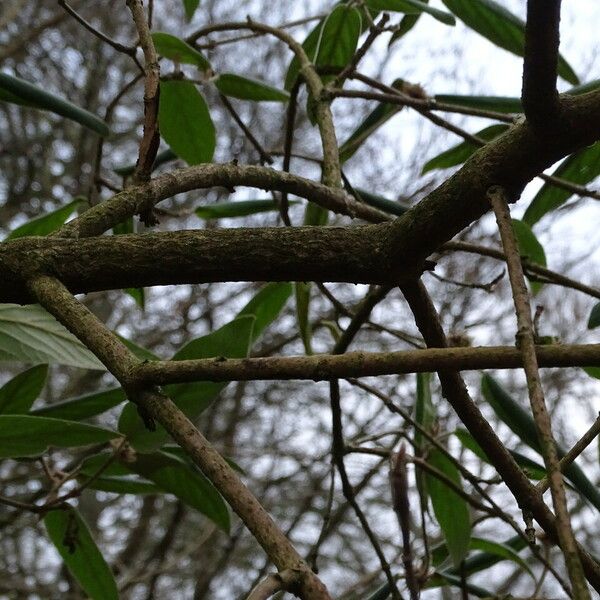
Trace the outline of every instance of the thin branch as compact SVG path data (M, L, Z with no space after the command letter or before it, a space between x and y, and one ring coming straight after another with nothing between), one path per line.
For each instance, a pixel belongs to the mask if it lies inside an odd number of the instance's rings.
M122 44L110 38L97 29L86 20L65 1L67 0L58 0L58 4L82 26L96 37L117 51L125 54L135 59L137 66L142 68L137 61L136 56L136 47Z
M138 34L140 43L145 59L144 112L143 135L140 142L136 169L133 177L134 181L147 181L150 177L154 161L159 147L160 139L158 123L160 67L158 58L150 32L142 1L138 0L127 0L126 3L131 12ZM144 214L146 224L156 224L151 211Z
M531 512L538 522L554 542L558 541L556 519L541 497L539 493L516 463L493 429L472 400L460 375L455 370L439 370L438 374L442 387L442 393L452 406L463 423L484 451L516 499L522 510ZM447 347L447 342L436 311L421 281L410 284L400 286L415 317L416 323L429 347ZM596 590L600 590L600 565L578 544L578 551L586 576Z
M307 380L324 381L333 378L361 377L429 372L444 369L452 369L458 371L489 369L517 369L523 367L523 358L518 349L510 346L491 347L458 347L389 352L349 352L342 355L328 354L305 356L265 357L241 359L216 358L173 361L152 361L141 364L135 369L134 378L146 384L162 385L195 381ZM539 364L544 367L600 366L600 344L580 345L557 345L536 346Z
M284 591L296 584L298 576L299 575L291 570L286 570L279 573L269 575L260 582L257 585L250 593L247 598L247 600L266 600L275 594L280 591Z
M298 574L298 583L294 593L306 600L331 600L324 585L312 571L229 464L209 443L193 424L169 398L155 389L138 388L130 379L132 366L140 362L112 332L108 329L55 278L44 276L32 277L29 284L32 292L41 304L86 345L108 368L119 381L131 400L137 404L142 417L149 427L155 421L161 424L216 487L251 532L279 570L290 569Z
M559 467L562 473L568 468L585 449L600 433L600 417L597 417L593 424L569 451L563 456L559 462ZM539 482L538 481L537 487L541 493L545 492L548 488L549 484L548 478L546 477Z
M256 138L251 131L245 124L229 100L225 95L220 93L219 98L226 109L240 128L244 135L252 145L258 152L260 156L261 163L273 164L273 159Z
M560 109L559 99L556 85L559 55L559 29L561 0L527 0L527 17L525 33L525 44L523 74L522 101L525 114L528 120L539 133L550 132L557 121Z
M531 408L549 479L554 508L556 513L558 535L572 586L577 598L585 599L590 597L580 561L568 511L564 483L560 469L556 445L552 432L551 420L546 405L540 379L535 344L535 337L528 293L522 268L517 241L512 227L506 192L499 186L488 189L488 197L494 211L506 257L509 276L517 319L517 345L522 354Z

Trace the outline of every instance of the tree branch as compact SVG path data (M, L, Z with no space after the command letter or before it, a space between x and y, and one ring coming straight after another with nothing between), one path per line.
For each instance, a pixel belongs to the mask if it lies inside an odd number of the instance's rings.
M503 189L497 185L488 190L488 198L495 214L505 254L517 319L517 345L522 355L531 408L548 475L556 518L557 531L570 580L576 597L584 600L590 596L585 581L567 506L565 487L559 465L556 443L553 436L550 416L547 409L541 384L536 354L534 329L528 292L522 267L517 240L512 228L507 198Z
M556 86L558 63L560 7L562 0L527 0L527 16L525 36L525 45L522 94L522 102L525 114L529 122L541 133L549 131L558 120L560 109L559 97Z
M558 542L555 517L543 500L540 493L529 481L500 440L493 429L470 397L464 382L458 372L451 370L437 370L442 387L442 393L454 409L460 419L484 451L516 499L522 510L531 512L537 521L554 542ZM416 322L428 346L442 348L448 345L436 311L421 281L402 285L401 289L415 317ZM587 579L597 591L600 591L600 565L578 544L578 552Z

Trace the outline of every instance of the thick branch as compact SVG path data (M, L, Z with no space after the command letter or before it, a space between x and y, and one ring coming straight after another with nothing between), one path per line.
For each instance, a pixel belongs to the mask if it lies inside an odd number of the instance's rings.
M526 117L537 130L542 133L551 129L559 116L560 105L556 86L558 63L560 10L561 0L528 0L523 74L522 103Z
M104 290L160 285L225 281L314 281L321 282L392 283L406 275L400 271L408 267L407 277L418 275L409 264L391 262L388 240L391 224L350 227L246 228L205 231L199 230L77 239L51 238L22 238L0 245L0 279L4 284L0 289L0 302L26 303L32 301L25 284L26 278L39 273L51 274L61 280L73 294Z

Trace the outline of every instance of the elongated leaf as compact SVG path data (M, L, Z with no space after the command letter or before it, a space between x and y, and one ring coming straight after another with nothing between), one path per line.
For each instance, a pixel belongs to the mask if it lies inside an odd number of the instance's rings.
M552 175L578 185L585 185L597 178L600 174L600 141L591 146L571 155L556 168ZM523 221L532 226L546 214L561 206L573 195L572 191L545 183L530 203L523 216Z
M355 51L362 27L362 19L359 11L355 8L340 4L310 32L303 44L304 50L313 64L320 66L338 67L343 68L351 59ZM285 89L290 91L299 73L299 60L294 56L285 77Z
M244 77L231 73L221 73L214 81L217 88L221 93L227 96L245 100L256 101L287 102L289 99L289 92L274 87L259 80Z
M160 87L160 100L159 117L161 136L176 154L190 165L212 161L216 143L215 134L215 129L205 100L193 84L185 81L162 81Z
M350 159L368 137L392 117L405 107L399 105L383 103L379 103L365 119L351 134L340 147L339 152L341 164ZM391 84L395 89L401 89L403 84L402 79L397 79Z
M438 103L448 104L465 107L505 113L520 113L523 111L521 102L519 98L498 96L477 96L465 95L443 94L438 94L433 97Z
M431 500L435 516L442 530L451 557L455 565L459 565L468 552L471 534L471 527L468 507L465 500L443 482L427 472L426 479L428 492ZM430 451L427 462L443 473L458 486L462 488L460 475L455 465L443 454L438 450L434 449Z
M448 25L454 26L456 22L454 16L446 12L430 6L425 2L417 0L367 0L366 4L369 8L384 11L400 12L413 15L423 13L429 14L437 20Z
M364 203L379 209L390 214L401 216L411 208L397 201L391 200L382 196L370 192L361 188L354 188L354 191L359 194L360 198Z
M411 30L412 30L420 18L422 13L418 13L416 14L406 14L402 19L399 25L392 35L389 41L388 46L390 46L403 37ZM430 0L423 0L425 4Z
M590 314L587 326L588 329L593 329L597 328L600 324L600 302L595 304Z
M547 263L545 253L543 248L527 223L516 219L512 219L512 224L516 239L518 244L520 255L528 261L545 267ZM530 280L530 284L533 295L537 294L544 284Z
M509 450L511 455L517 463L524 471L530 479L540 480L546 476L546 471L543 465L534 461L522 454L513 450ZM470 450L483 461L491 465L493 465L483 450L468 431L462 428L457 428L454 433L464 447Z
M118 433L98 427L71 421L28 415L0 415L0 458L35 456L42 454L50 446L63 448L83 446L91 444L107 442L119 436Z
M81 516L72 506L65 510L56 510L48 512L43 519L49 537L55 546L70 572L91 600L118 600L119 596L113 574L95 543L85 522Z
M252 343L256 341L264 331L278 316L287 302L292 292L292 284L285 282L281 283L277 282L272 282L265 285L242 309L238 314L238 317L249 315L253 316L255 319L250 338Z
M477 586L469 582L465 582L461 576L454 575L446 571L440 571L429 578L425 585L425 589L430 589L440 587L444 587L448 585L462 589L463 589L470 594L482 598L491 598L497 595L488 589Z
M177 155L169 148L158 153L152 168L153 171L159 166L177 159ZM133 174L135 167L135 163L129 163L123 165L117 166L112 169L122 177L127 177Z
M212 333L192 341L178 351L172 360L207 358L221 356L232 358L241 358L247 355L250 346L279 314L291 294L291 283L270 283L261 289L240 312L235 320ZM196 382L165 386L165 391L190 418L194 419L213 401L227 384L211 382ZM159 425L156 432L151 432L145 429L134 405L128 403L123 410L119 423L119 430L127 434L132 444L140 451L154 450L162 445L169 437Z
M153 483L134 476L108 477L104 476L96 477L89 484L87 478L79 476L77 481L81 484L85 483L87 488L107 492L118 494L131 494L133 495L158 494L164 491Z
M0 414L22 414L27 413L33 403L38 397L45 384L48 370L46 365L38 365L19 374L10 380L0 388Z
M518 56L524 56L525 38L525 23L519 18L493 0L442 0L446 7L469 27L496 45ZM572 69L562 56L559 56L558 73L565 80L575 85L579 83L579 79Z
M224 530L228 532L230 523L229 514L226 504L218 492L206 477L195 468L191 467L185 462L169 454L161 452L150 454L138 454L135 461L126 465L130 469L156 484L161 490L173 494L188 505L204 514Z
M90 351L47 312L38 305L21 306L13 304L0 304L0 361L19 361L29 363L44 363L68 365L83 368L99 370L106 369Z
M197 50L179 38L166 32L154 32L151 34L156 49L159 54L177 63L191 64L203 71L209 71L211 68L209 61Z
M192 19L195 12L199 5L200 0L183 0L184 7L186 19L188 22Z
M525 561L519 556L518 551L526 547L526 542L519 536L509 539L506 543L489 540L477 537L472 537L469 546L470 552L475 550L480 552L467 558L459 568L444 569L443 564L449 557L448 550L445 542L432 549L432 559L434 566L450 575L469 575L505 560L512 561L533 577L533 573Z
M5 240L26 236L44 236L56 230L65 223L65 222L73 213L81 203L87 202L87 199L83 197L78 197L69 203L53 212L38 217L27 222L11 231Z
M484 396L498 416L522 441L541 455L541 448L537 436L532 416L515 401L497 381L485 373L482 377L481 389ZM578 491L589 500L592 505L600 511L600 493L597 488L587 477L575 462L565 469L564 473ZM560 458L565 455L564 449L557 445L557 452Z
M215 357L240 358L247 356L255 320L253 316L244 316L229 323L214 332L191 341L173 356L173 360L195 359ZM194 419L212 402L227 384L220 382L195 382L167 385L165 391L190 419ZM161 426L157 426L157 430L153 432L146 429L138 414L137 409L132 403L128 403L124 408L119 421L119 430L128 437L129 442L141 453L157 449L168 439L168 435Z
M422 175L432 170L450 168L463 163L480 147L469 141L465 141L452 147L431 159L425 164L422 170ZM487 127L474 134L484 140L489 141L497 137L508 129L508 125L500 124L496 124Z
M49 111L74 121L94 131L102 136L108 136L110 132L108 126L104 121L93 114L73 104L67 100L50 93L44 89L6 73L0 73L0 101L6 101Z
M89 418L100 414L127 400L125 394L121 388L114 388L105 391L89 394L66 400L36 409L30 412L31 415L40 416L77 421Z
M279 207L276 201L269 199L253 200L226 202L201 206L195 209L195 213L199 218L207 220L213 219L241 217L264 212L273 211L277 211ZM296 204L299 202L291 200L289 204Z
M416 390L415 415L415 422L420 425L430 433L436 418L436 412L432 401L431 392L431 373L417 373ZM428 496L426 476L422 469L417 469L415 473L416 484L422 511L425 512L428 508ZM429 445L421 432L415 428L414 438L415 444L415 454L421 457L426 456L426 449Z

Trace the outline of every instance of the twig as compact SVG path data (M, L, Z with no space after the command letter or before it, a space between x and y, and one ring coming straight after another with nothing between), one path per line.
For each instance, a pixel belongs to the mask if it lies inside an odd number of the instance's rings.
M535 488L529 481L500 440L493 429L472 400L460 375L455 370L439 370L438 373L442 387L442 392L464 424L484 451L523 510L530 511L538 522L555 543L557 539L556 519ZM435 347L446 347L447 343L437 312L423 284L419 281L412 284L403 284L401 288L415 317L417 325L428 345ZM596 590L600 589L600 567L587 552L578 545L578 550L587 578Z
M295 584L299 574L293 572L292 570L286 570L279 573L267 575L250 593L247 597L247 600L266 600L271 597L276 593L288 589Z
M133 177L134 181L147 181L150 177L160 142L158 122L160 65L148 25L148 23L141 0L127 0L126 3L131 12L139 37L139 42L143 51L145 60L144 111L143 135L140 142L136 169ZM157 223L150 210L143 215L144 221L149 225Z
M597 418L592 425L570 450L563 456L559 462L559 467L562 473L567 467L574 462L577 458L593 440L597 437L600 432L600 417ZM537 487L540 493L544 493L548 488L549 484L548 478L546 477L538 482Z
M530 302L521 263L518 246L512 227L508 205L509 198L503 188L496 186L488 190L488 198L495 214L507 262L508 271L517 319L517 345L522 354L532 412L548 475L556 517L557 532L571 582L576 598L586 599L590 597L580 561L567 507L565 490L555 443L552 432L550 417L546 406L539 375Z
M258 141L249 128L245 124L229 100L225 95L220 93L219 97L224 106L229 113L240 128L245 136L259 153L261 162L261 163L273 164L273 159Z
M525 32L525 44L523 74L522 99L523 108L527 119L540 134L546 135L551 133L559 115L560 105L556 85L558 62L560 7L562 0L527 0L527 16Z
M285 134L282 170L289 173L290 169L296 117L298 95L300 87L300 80L297 80L290 91L290 96L286 113ZM291 222L289 216L289 204L287 191L281 192L280 212L282 220L286 226L291 226Z
M402 558L405 569L405 576L406 584L410 594L411 600L419 600L419 588L413 565L413 554L410 536L410 501L408 491L408 481L406 463L406 453L404 445L401 445L398 451L391 459L390 474L390 480L392 495L393 507L398 519L402 538L403 551Z
M144 70L137 60L136 55L136 46L128 46L113 40L98 30L80 15L64 0L58 0L58 4L81 25L96 37L116 50L133 58L140 69Z
M330 600L330 596L323 584L313 572L232 468L170 399L155 389L137 387L130 378L132 367L139 362L114 334L109 330L55 278L41 275L32 277L29 283L31 291L42 305L86 345L108 368L119 381L130 399L136 403L147 424L155 421L160 423L215 486L248 528L279 570L291 569L299 574L296 593L307 600Z

